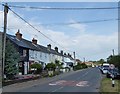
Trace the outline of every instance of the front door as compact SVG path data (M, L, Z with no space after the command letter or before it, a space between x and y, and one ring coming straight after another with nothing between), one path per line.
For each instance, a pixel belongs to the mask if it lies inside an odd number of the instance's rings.
M19 62L19 74L25 75L24 74L24 62Z

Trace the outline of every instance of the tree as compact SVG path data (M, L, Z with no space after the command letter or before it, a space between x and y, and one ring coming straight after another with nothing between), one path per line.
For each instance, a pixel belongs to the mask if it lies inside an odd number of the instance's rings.
M45 69L51 70L55 70L56 69L56 65L53 63L49 63L47 64Z
M13 79L14 77L18 72L18 64L20 56L19 54L14 47L14 46L8 39L6 42L5 58L5 71L4 71L7 78L8 79Z
M32 68L36 69L35 72L35 74L38 74L42 72L42 65L38 63L35 63L31 65L30 68Z
M75 67L74 65L74 70L78 70L83 69L89 67L84 63L78 63Z
M118 55L112 56L112 55L108 57L107 60L108 63L113 64L117 67L118 67L120 71L120 55Z
M62 64L59 60L55 60L55 64L58 69L60 70L61 67L62 69L63 62Z
M101 60L97 61L100 65L101 64L105 63L104 59L99 59Z

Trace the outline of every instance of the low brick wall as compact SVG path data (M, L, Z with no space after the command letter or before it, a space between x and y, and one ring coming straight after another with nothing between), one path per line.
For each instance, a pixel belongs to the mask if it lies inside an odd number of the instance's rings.
M1 84L4 86L10 85L16 83L20 83L32 80L35 80L41 78L40 76L38 76L30 78L18 79L6 81L5 81Z

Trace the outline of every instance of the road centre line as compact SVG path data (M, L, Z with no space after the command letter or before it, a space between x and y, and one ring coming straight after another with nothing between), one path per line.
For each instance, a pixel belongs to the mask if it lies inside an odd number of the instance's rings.
M77 80L78 80L82 77L86 76L91 70L87 72L81 76L76 79Z
M59 90L65 87L61 87L59 88L54 90L49 93L50 94Z

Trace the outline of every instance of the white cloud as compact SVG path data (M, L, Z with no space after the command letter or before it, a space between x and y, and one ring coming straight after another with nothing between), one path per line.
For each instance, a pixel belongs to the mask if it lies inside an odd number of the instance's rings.
M101 56L99 58L102 58L103 57L104 58L105 56L109 55L111 52L112 49L117 49L118 46L118 35L117 32L114 32L113 34L109 34L109 35L96 35L96 34L88 34L85 31L87 27L86 27L86 25L83 24L78 24L76 25L75 24L70 26L71 28L74 28L74 29L79 30L80 33L82 32L82 34L78 34L79 35L73 36L68 34L66 35L64 32L60 32L60 31L53 31L53 30L48 29L42 26L34 26L43 33L48 36L49 38L55 41L64 47L70 50L72 50L72 51L77 51L77 54L79 54L79 56L81 56L84 57L85 56L87 57L88 56L88 59L89 57L92 57L92 58L98 58L98 56ZM8 32L9 34L15 34L16 33L17 29L20 29L21 30L21 32L23 35L23 37L28 39L31 40L33 37L36 37L39 41L39 43L46 46L48 43L51 43L53 48L54 48L56 45L47 39L42 35L38 32L23 22L22 20L13 15L10 11L8 15L8 27L14 27L15 29L8 30ZM39 23L36 23L36 22L30 21L31 24L35 25ZM100 55L94 55L96 53L104 53ZM2 17L3 15L0 14L0 19L3 19L3 17ZM0 21L0 28L3 23L2 21ZM63 48L59 47L60 48L60 50ZM91 56L94 55L93 57Z
M78 32L83 33L85 32L86 28L87 25L83 24L82 25L79 21L79 23L73 20L71 20L70 23L74 23L75 24L70 24L69 27L71 27L77 30Z

